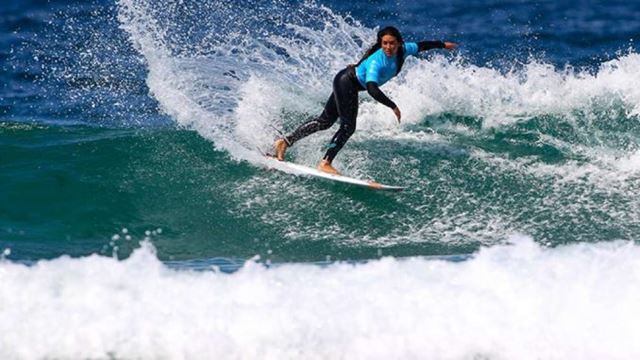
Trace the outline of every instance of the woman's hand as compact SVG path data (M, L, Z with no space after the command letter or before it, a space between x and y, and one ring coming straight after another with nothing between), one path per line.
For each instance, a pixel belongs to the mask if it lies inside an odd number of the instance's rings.
M402 122L401 121L401 113L400 109L396 106L393 110L394 113L397 118L398 123Z
M457 43L449 42L444 42L445 46L445 49L452 50L456 49L458 46L458 44Z

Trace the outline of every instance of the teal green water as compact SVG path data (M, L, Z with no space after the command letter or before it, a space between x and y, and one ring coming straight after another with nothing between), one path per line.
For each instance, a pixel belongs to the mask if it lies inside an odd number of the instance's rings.
M640 210L634 193L640 181L583 150L608 142L610 146L637 139L638 126L621 120L617 128L603 121L607 136L596 137L597 132L556 117L535 117L507 126L483 129L481 119L444 114L407 127L406 132L415 136L404 139L370 138L366 132L352 141L341 155L347 172L360 158L364 166L355 166L355 173L371 176L380 181L410 186L406 192L390 194L286 174L232 158L195 132L168 127L151 129L111 129L90 127L56 126L5 122L0 125L1 182L0 195L0 234L4 246L15 249L12 256L25 259L50 258L66 254L74 256L97 252L127 256L148 231L162 230L150 236L162 260L179 260L216 257L245 258L257 255L277 261L302 261L373 258L382 255L434 255L470 253L480 246L503 242L513 233L525 233L548 245L571 242L633 238L638 231ZM293 149L290 160L297 156Z

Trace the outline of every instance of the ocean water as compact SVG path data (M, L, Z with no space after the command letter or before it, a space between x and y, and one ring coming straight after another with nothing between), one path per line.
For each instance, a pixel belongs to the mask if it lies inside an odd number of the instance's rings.
M634 45L640 35L640 2L556 1L289 1L120 0L116 1L24 1L0 6L0 359L384 358L389 359L637 359L640 355L638 316L640 297L640 55ZM401 108L404 120L398 125L391 111L362 94L357 131L334 161L337 168L350 175L410 187L402 193L382 193L269 170L257 149L268 149L280 131L287 132L322 111L335 73L356 60L373 41L378 28L388 25L398 26L407 40L449 40L460 44L457 51L433 50L406 61L402 74L382 88ZM313 167L337 126L299 141L288 153L290 160Z

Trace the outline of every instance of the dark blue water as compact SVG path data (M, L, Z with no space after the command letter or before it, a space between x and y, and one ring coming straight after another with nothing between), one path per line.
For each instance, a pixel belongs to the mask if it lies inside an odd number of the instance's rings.
M158 124L169 125L172 121L161 116L145 85L145 67L140 56L132 47L125 32L120 29L117 18L117 4L109 2L25 1L14 4L3 4L0 22L2 51L1 56L3 92L0 113L6 120L119 126L124 125L148 126ZM593 69L603 62L633 49L639 29L635 16L640 6L637 2L484 2L420 2L400 1L390 4L371 1L355 1L347 3L317 2L369 28L394 25L400 28L408 39L446 39L461 43L460 53L468 62L508 70L534 59L560 67L568 65ZM195 44L204 33L215 33L221 37L234 29L219 28L212 24L198 24L207 28L189 29ZM188 19L202 14L193 9L207 5L189 5L172 16ZM260 5L239 2L234 10L240 11ZM269 25L278 19L267 11L263 21ZM241 30L258 39L263 34L251 33L252 23ZM300 3L292 2L280 6L293 8Z
M27 1L2 5L1 33L2 96L1 113L6 120L119 126L133 124L137 126L166 125L172 121L158 114L157 106L145 85L146 70L141 57L132 47L127 33L121 30L117 18L118 5L110 2ZM421 2L399 1L393 4L364 1L318 3L326 6L339 16L347 17L369 28L391 25L399 27L407 39L447 39L461 44L459 53L469 62L483 66L494 66L505 71L529 62L534 59L560 67L567 66L596 68L603 62L633 50L639 27L635 18L640 6L637 2L484 2ZM194 43L200 42L204 34L214 33L222 38L234 29L216 29L215 24L193 24L188 30ZM264 34L251 34L252 27L278 29L277 18L267 11L262 24L243 24L241 31L254 38L260 38ZM200 15L198 7L211 9L215 6L190 5L172 16L191 20ZM240 2L232 9L238 11L258 5ZM300 3L290 2L279 6L295 8ZM193 29L198 25L207 27Z
M401 2L388 6L365 1L339 6L340 11L349 12L368 26L373 27L383 24L396 24L413 37L451 38L461 42L466 56L477 61L492 62L501 60L526 62L530 57L547 61L556 65L591 66L614 56L619 51L627 49L638 35L638 26L634 18L639 6L637 2L600 2L596 1L576 2L543 1L539 2L517 1L464 1L442 2Z

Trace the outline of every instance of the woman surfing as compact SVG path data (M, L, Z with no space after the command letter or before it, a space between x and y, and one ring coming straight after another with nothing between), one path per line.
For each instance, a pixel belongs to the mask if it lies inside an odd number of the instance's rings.
M406 58L419 52L438 48L455 49L457 44L450 42L433 41L409 42L405 43L399 31L394 27L388 26L378 32L376 43L369 48L359 62L355 65L349 65L335 76L333 83L333 91L326 104L324 110L320 116L303 124L290 134L277 140L275 144L275 153L278 160L283 161L287 149L299 140L320 130L329 129L340 117L340 127L331 140L328 150L318 166L319 170L333 174L339 173L332 165L332 161L356 129L356 121L358 110L358 92L366 90L377 101L393 110L399 123L401 119L401 110L378 88L400 72Z

